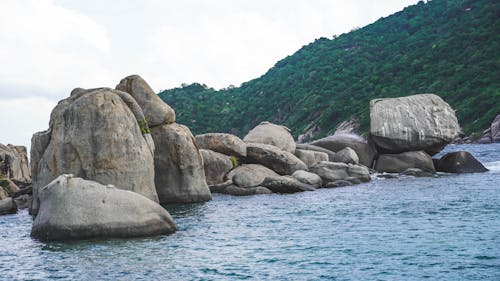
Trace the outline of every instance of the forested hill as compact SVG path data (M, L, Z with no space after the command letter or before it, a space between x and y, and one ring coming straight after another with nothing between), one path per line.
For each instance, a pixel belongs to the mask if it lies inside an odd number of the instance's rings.
M421 2L365 27L331 39L320 38L280 61L263 76L245 83L238 87L216 91L203 85L193 84L160 92L161 98L176 109L178 122L189 126L195 134L210 132L230 132L241 136L258 123L265 120L287 125L296 136L312 126L320 127L318 137L331 133L340 122L354 118L361 124L360 130L366 132L369 128L369 100L382 97L395 97L423 93L436 93L453 106L466 135L486 129L500 109L500 0L434 0L426 3Z

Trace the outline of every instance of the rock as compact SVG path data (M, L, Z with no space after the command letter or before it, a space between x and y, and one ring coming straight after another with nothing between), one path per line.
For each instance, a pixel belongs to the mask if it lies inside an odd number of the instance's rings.
M321 177L316 174L309 172L301 170L296 170L292 175L293 178L303 183L313 186L313 187L317 188L321 186L322 182Z
M350 182L353 185L361 184L362 182L366 182L366 180L362 181L360 178L354 177L348 177L343 180Z
M435 169L432 159L428 154L423 151L411 151L398 154L385 154L379 155L375 166L375 170L379 172L395 173L399 173L404 171L410 168L418 168L422 170L434 173Z
M166 124L170 124L175 122L175 111L158 96L146 82L145 80L138 75L130 75L120 81L120 83L116 86L116 90L118 90L129 93L137 102L142 109L147 122L150 127Z
M38 207L38 189L46 185L60 175L68 173L104 184L112 184L126 190L130 190L141 194L154 201L158 201L154 183L154 171L153 158L154 148L147 123L140 121L144 119L142 111L136 102L129 94L107 88L89 90L75 89L69 98L60 101L51 114L49 130L33 134L31 154L33 179L33 201L30 213L36 214Z
M314 165L310 168L310 172L314 173L320 176L324 184L335 181L346 179L349 175L347 171L348 165L344 163L334 162L321 161Z
M296 149L295 152L295 156L296 156L309 167L321 161L328 161L329 157L327 153L317 151Z
M272 177L279 176L277 173L271 170L264 166L256 164L245 164L237 167L227 174L226 178L233 181L237 186L244 187L248 187L259 186L263 182L266 177Z
M352 164L348 164L347 166L347 170L349 177L349 178L353 178L358 179L362 182L368 182L371 180L370 173L369 169L367 167L360 165ZM358 182L354 180L350 180L354 182ZM346 180L348 179L347 177Z
M204 168L202 158L194 139L189 129L185 126L174 123L153 127L151 130L156 147L154 159L155 183L159 198L161 203L190 203L203 202L211 200L211 194L206 182Z
M224 193L224 191L228 186L233 185L233 184L232 180L228 180L219 184L209 185L210 192L213 193Z
M398 178L398 176L393 174L385 173L377 175L378 178L384 178L389 179Z
M360 136L355 134L346 134L342 133L323 138L315 141L310 144L324 148L332 151L337 152L347 147L352 148L356 153L359 159L359 163L367 167L371 167L374 158L376 154L376 151L373 145L364 139ZM332 159L329 160L335 162L336 158Z
M452 152L445 155L440 159L436 161L436 170L440 172L453 173L480 173L488 171L473 155L466 151L459 151L455 152Z
M371 125L370 132L371 138L378 147L380 152L389 153L398 153L408 151L414 151L423 150L432 155L437 153L457 136L461 130L453 109L444 101L439 96L432 94L421 94L410 96L397 98L377 99L370 101L370 113Z
M18 209L26 209L30 207L31 206L32 196L27 194L24 194L13 198L15 203L16 204Z
M345 180L337 180L335 181L334 181L326 183L324 187L327 188L334 188L339 187L350 186L354 185L351 181Z
M491 128L489 128L483 132L483 136L477 141L477 143L482 144L487 144L492 143L492 139Z
M316 151L326 153L328 156L328 160L326 161L335 162L336 153L330 150L326 149L325 148L309 144L297 144L296 147L296 151L297 149L311 151Z
M29 166L26 148L23 146L6 145L0 144L0 175L5 177L5 178L22 181L31 181L30 168Z
M279 176L277 177L266 177L263 182L262 185L270 190L275 193L293 193L307 191L313 191L316 189L312 185L306 184L299 181L291 177L287 176Z
M199 148L204 149L208 149L220 153L231 156L246 157L246 143L236 136L230 134L222 133L208 133L204 134L195 136L196 142Z
M8 197L9 197L8 193L6 192L2 186L0 186L0 200L2 200Z
M490 129L491 127L491 137L493 142L500 142L500 114L498 114L492 123Z
M11 214L17 213L17 207L12 197L7 197L5 198L0 200L0 215Z
M254 128L245 136L243 140L247 143L256 143L272 145L277 147L283 150L293 154L295 151L296 144L288 128L284 126L273 124L269 122L262 122Z
M351 148L349 147L347 147L341 150L336 153L335 160L334 162L340 162L348 164L357 164L359 163L359 159L358 156L355 151Z
M435 174L427 171L424 171L418 168L409 168L399 174L405 176L424 177L433 177L434 175Z
M237 196L244 196L262 194L268 194L272 193L271 190L261 186L251 187L240 187L233 185L229 185L231 186L226 187L223 193L226 194Z
M116 238L148 236L172 233L176 231L177 227L169 213L157 203L137 193L117 188L111 185L105 186L99 183L78 178L66 174L60 176L46 186L39 190L40 209L34 221L31 233L33 237L43 240L53 241L95 238Z
M265 166L282 175L290 175L297 170L307 170L306 164L296 157L296 156L289 152L281 150L275 146L263 144L253 143L247 143L247 157L246 159L247 163L260 164Z
M229 156L209 150L203 149L199 150L203 160L204 170L206 181L208 185L212 185L224 182L224 178L227 173L233 168L233 164Z
M10 179L4 178L2 177L4 176L0 176L0 185L7 194L8 196L13 197L13 195L20 191L19 187L12 181Z

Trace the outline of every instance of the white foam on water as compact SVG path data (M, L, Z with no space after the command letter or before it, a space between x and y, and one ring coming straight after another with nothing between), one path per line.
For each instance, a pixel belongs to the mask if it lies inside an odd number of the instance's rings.
M484 163L484 166L492 172L500 172L500 161L492 161L494 162L490 162Z

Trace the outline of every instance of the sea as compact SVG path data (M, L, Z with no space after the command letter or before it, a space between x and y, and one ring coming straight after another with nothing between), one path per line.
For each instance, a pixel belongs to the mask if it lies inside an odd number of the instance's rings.
M50 279L73 280L496 280L500 280L500 143L483 145L448 145L441 154L452 151L465 150L470 152L490 170L486 173L468 174L440 174L431 178L402 177L394 179L375 178L370 182L354 186L283 195L276 194L238 197L214 194L212 201L201 204L166 206L180 228L176 234L146 238L91 240L75 242L42 242L30 237L32 218L25 209L16 214L0 216L0 280L46 280Z

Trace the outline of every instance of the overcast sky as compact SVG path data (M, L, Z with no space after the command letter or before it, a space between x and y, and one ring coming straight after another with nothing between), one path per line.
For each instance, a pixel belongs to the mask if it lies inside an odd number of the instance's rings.
M31 136L34 132L47 129L50 112L58 100L67 97L73 88L114 87L122 77L132 74L139 74L157 91L178 86L182 83L200 82L216 88L238 85L263 74L278 61L319 37L332 37L366 25L418 2L414 0L187 0L179 1L153 0L0 0L0 143L30 146Z

